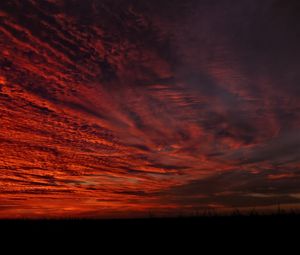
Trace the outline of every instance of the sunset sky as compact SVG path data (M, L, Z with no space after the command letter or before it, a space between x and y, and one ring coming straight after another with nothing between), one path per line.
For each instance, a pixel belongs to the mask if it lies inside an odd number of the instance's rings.
M268 210L280 206L284 208L300 208L300 15L300 1L293 0L41 0L0 0L0 218L34 218L77 217L100 218L190 214L211 210L221 212L228 210Z

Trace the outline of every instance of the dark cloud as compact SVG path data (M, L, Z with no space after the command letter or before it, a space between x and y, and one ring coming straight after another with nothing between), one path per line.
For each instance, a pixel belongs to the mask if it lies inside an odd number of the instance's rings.
M276 179L270 178L274 172L274 170L263 169L258 173L252 173L240 170L233 170L210 177L192 181L183 185L173 187L166 191L162 192L161 196L165 202L174 203L183 207L191 205L198 208L209 208L209 205L215 204L225 208L254 207L283 204L288 203L299 203L299 195L297 196L300 192L299 186L300 176L299 171L294 171L292 176L287 175L288 171L281 170L281 171L275 173L280 178ZM279 173L285 173L282 175Z
M263 144L260 144L251 148L239 149L228 155L223 158L227 158L226 157L230 160L234 160L242 165L247 164L252 164L264 162L273 164L274 165L281 165L287 163L299 163L300 157L300 137L298 131L293 131L291 129L289 133L281 133L277 136Z

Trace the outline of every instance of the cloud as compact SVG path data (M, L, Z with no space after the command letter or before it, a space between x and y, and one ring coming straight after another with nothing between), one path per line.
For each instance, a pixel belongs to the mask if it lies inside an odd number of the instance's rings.
M0 75L0 152L2 156L0 163L0 199L17 199L18 215L46 215L64 207L61 215L108 215L116 210L139 214L151 210L175 212L183 206L187 208L223 208L235 206L260 206L273 204L277 201L284 203L297 202L298 187L299 149L299 74L298 1L267 0L263 2L249 0L224 2L216 1L107 1L36 1L14 1L0 2L1 64Z
M287 163L299 163L299 153L300 137L297 131L292 131L292 130L288 133L281 133L277 136L263 144L259 144L248 148L239 149L223 157L237 162L241 165L260 163L268 163L274 165L283 165Z
M270 205L276 206L279 204L286 204L299 203L298 197L293 195L299 193L299 170L294 173L291 180L284 170L281 174L277 174L277 179L271 174L275 171L265 169L257 173L252 173L241 170L234 169L234 170L198 180L194 180L184 184L172 187L161 194L161 200L165 203L177 204L180 208L190 207L206 209L210 207L209 205L213 204L218 205L222 208L234 208L272 206Z

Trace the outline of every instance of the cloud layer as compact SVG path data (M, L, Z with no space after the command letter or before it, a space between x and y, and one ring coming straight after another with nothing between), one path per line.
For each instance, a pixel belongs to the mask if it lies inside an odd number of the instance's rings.
M118 217L146 215L150 212L160 213L216 209L248 208L283 205L298 206L300 195L300 170L299 65L299 26L298 15L300 8L298 1L268 0L263 2L250 0L212 1L146 1L50 0L46 1L30 0L21 1L13 0L0 2L0 153L0 217Z

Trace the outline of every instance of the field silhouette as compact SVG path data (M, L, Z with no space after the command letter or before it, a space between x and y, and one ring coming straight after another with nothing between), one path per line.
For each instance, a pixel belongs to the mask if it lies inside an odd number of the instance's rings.
M234 231L238 232L245 231L254 231L258 234L275 231L288 231L292 228L299 229L300 223L300 214L295 211L280 211L270 214L262 214L254 211L246 214L236 211L226 215L210 214L206 214L194 216L162 217L133 218L119 219L91 219L87 218L53 219L39 219L35 220L23 219L12 220L8 219L0 221L0 227L2 231L24 233L30 232L39 233L66 233L72 235L79 232L88 233L101 230L101 233L106 235L132 232L137 233L147 231L157 231L158 235L166 234L170 235L183 232L197 231L201 230L201 234L208 234L224 233Z

